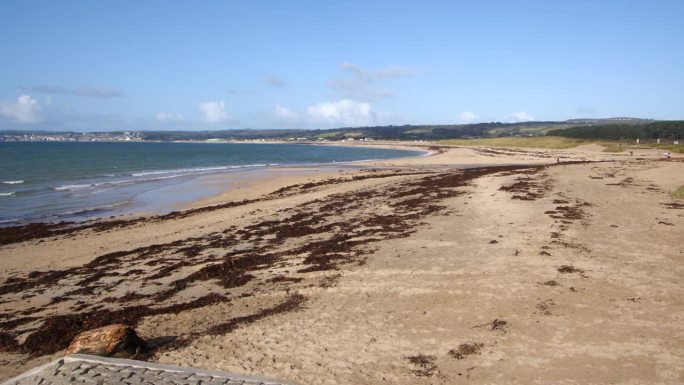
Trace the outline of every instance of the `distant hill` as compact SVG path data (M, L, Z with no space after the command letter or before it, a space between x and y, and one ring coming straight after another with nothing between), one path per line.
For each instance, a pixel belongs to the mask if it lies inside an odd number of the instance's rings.
M303 130L235 130L213 131L181 131L171 132L167 131L143 132L143 138L147 140L196 140L219 139L296 139L317 140L321 139L334 140L367 138L379 140L433 140L517 136L534 136L543 135L552 130L559 130L573 127L579 124L586 125L600 125L629 120L630 124L643 124L654 121L650 120L629 118L614 118L610 119L555 121L536 121L516 123L504 123L498 122L452 125L419 125L352 127L347 127L331 129Z
M204 141L212 139L227 140L271 139L280 140L339 140L351 138L357 139L364 138L379 140L435 140L481 138L492 138L518 136L537 136L549 134L572 137L590 138L593 134L597 138L615 138L660 135L681 135L677 123L671 128L672 122L658 122L654 120L618 117L606 119L573 119L565 121L537 121L514 123L491 122L487 123L443 125L419 125L352 127L310 130L298 129L263 130L243 129L212 131L143 131L135 133L136 138L152 141ZM17 136L29 134L60 136L77 140L88 135L95 135L106 139L108 136L128 134L123 132L87 133L32 131L0 131L0 136ZM664 131L663 127L670 127Z
M316 140L321 139L334 140L367 138L379 140L433 140L490 136L531 135L541 134L551 129L567 126L553 122L527 122L514 124L500 123L486 123L462 125L417 125L389 126L353 127L319 130L245 130L203 131L180 131L172 132L166 131L144 132L142 137L146 140L196 140L219 139L297 139Z
M591 119L569 119L564 122L575 125L584 125L607 124L646 124L656 121L651 119L646 119L623 117L612 117L614 118Z

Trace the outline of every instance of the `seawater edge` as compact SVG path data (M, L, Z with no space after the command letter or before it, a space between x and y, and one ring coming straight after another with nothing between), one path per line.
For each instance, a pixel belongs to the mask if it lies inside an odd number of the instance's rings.
M317 173L346 168L362 167L361 164L391 159L408 158L431 155L431 152L423 148L388 145L372 145L367 147L406 151L408 156L403 157L373 158L335 162L279 164L240 165L209 168L200 172L174 176L168 180L164 177L152 183L128 187L135 192L125 199L103 203L93 201L92 205L82 206L74 210L51 213L47 215L38 215L10 218L0 218L0 227L9 227L34 223L56 223L65 221L79 223L103 219L126 218L148 215L157 215L179 210L188 207L197 207L197 202L202 202L209 198L219 196L227 189L240 186L239 180L243 182L250 179L267 179L266 175L300 174L304 171ZM355 148L359 145L324 144L326 146ZM77 194L69 188L54 188L54 190L67 192ZM245 144L289 144L293 143L261 142ZM305 146L321 146L321 143L296 143ZM167 173L174 170L145 172L145 174ZM86 191L79 195L89 199L89 193ZM8 200L0 203L11 203Z
M365 159L331 163L272 165L260 168L243 169L227 173L225 172L206 175L200 175L190 180L160 189L156 193L157 198L169 195L174 195L176 199L168 200L164 203L139 207L127 215L139 216L164 214L173 211L181 211L216 204L230 200L236 200L248 198L253 194L241 190L248 190L253 184L267 185L269 180L280 178L287 180L286 184L292 184L300 182L296 176L307 177L314 175L325 174L334 175L345 170L356 170L367 167L384 168L372 163L388 159ZM419 152L420 154L390 159L407 159L434 156L439 153L429 148L429 143L422 146L414 144L382 143L345 144L333 143L308 142L296 144L303 145L352 148L362 146L372 148ZM256 142L253 144L292 144L283 142L270 142ZM197 188L203 189L203 193L198 193Z

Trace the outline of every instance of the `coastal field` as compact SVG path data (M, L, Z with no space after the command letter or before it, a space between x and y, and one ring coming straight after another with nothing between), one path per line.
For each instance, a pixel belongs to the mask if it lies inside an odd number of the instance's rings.
M577 139L553 136L537 136L533 137L511 137L491 138L469 139L453 139L440 141L440 144L450 145L473 146L504 147L537 148L564 149L577 147L578 145L591 143L590 141Z
M339 169L283 168L238 183L227 181L228 190L165 215L94 222L76 227L53 225L0 230L0 380L60 356L72 338L81 331L117 322L129 322L151 345L138 359L272 377L303 384L491 384L599 384L618 383L675 384L684 382L684 210L684 156L677 154L667 161L658 149L633 149L633 154L606 152L602 146L584 143L556 148L484 147L461 141L450 146L427 145L432 156L367 162Z

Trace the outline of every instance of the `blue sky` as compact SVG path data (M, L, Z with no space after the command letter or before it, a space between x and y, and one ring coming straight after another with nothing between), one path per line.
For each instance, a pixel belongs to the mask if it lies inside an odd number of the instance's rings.
M263 128L320 128L385 124L443 124L500 121L553 120L623 116L662 119L684 119L684 4L683 0L465 1L154 1L3 1L0 9L0 129L95 130L141 130Z

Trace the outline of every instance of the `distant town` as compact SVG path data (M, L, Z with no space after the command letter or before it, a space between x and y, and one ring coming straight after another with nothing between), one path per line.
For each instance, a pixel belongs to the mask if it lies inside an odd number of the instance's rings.
M145 132L101 132L79 133L54 133L48 132L32 133L0 132L0 142L115 142L170 141L163 139L153 139L146 137ZM213 143L232 142L238 141L243 142L292 141L304 141L308 142L315 141L325 142L330 141L373 141L373 138L356 138L350 137L338 139L330 139L319 137L275 137L271 138L190 138L171 140L172 141L188 141Z
M90 133L58 133L42 132L38 133L16 132L0 132L0 141L12 142L23 141L65 142L78 142L101 141L142 141L143 137L141 132L112 132Z

